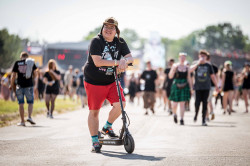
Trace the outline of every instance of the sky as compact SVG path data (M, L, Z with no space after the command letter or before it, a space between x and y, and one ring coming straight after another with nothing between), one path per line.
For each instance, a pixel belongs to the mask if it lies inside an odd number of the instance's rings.
M0 29L7 28L10 34L17 34L21 37L33 40L45 41L50 43L57 42L77 42L82 40L89 32L103 23L106 18L112 16L116 18L119 24L119 30L126 28L134 29L141 37L148 38L151 32L157 32L163 37L167 37L171 39L178 39L187 35L196 30L203 29L209 25L215 25L219 23L229 22L236 26L240 26L244 33L250 37L250 9L249 11L250 1L246 0L0 0Z

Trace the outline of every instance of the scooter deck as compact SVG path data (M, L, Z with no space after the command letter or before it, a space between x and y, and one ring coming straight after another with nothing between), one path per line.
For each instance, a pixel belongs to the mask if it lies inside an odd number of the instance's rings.
M100 144L105 145L123 145L123 140L118 138L110 139L106 139L100 138L99 140Z

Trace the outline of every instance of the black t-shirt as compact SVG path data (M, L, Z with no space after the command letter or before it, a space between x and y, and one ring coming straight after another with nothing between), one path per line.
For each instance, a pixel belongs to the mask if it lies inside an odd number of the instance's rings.
M125 56L130 53L130 51L124 39L120 38L120 42L116 36L112 42L106 42L103 37L100 33L97 37L93 38L89 47L89 52L88 59L85 65L84 73L85 77L85 81L91 84L96 85L107 85L112 83L116 80L111 72L111 75L106 75L107 69L100 67L96 67L91 56L92 55L97 55L102 57L102 59L109 60L113 60L115 59L120 60L122 56Z
M173 77L171 80L168 75L171 69L172 68L166 68L164 72L166 75L166 80L164 82L165 88L170 88L172 84L173 80Z
M59 80L53 80L56 82L52 85L53 86L47 85L47 90L51 91L58 90L59 90L59 86L60 88L59 84ZM48 79L47 80L50 82L53 81L52 77L50 76L49 72L45 72L44 77ZM60 75L60 71L56 70L54 70L55 73L59 75Z
M218 73L218 67L214 64L212 64L213 70L215 75L216 74ZM211 81L211 86L214 87L215 86L212 80Z
M80 82L79 87L84 87L84 75L82 73L79 77Z
M16 72L18 77L17 80L17 85L18 85L23 88L29 87L33 86L33 73L30 78L26 79L26 72L27 66L25 62L25 60L18 60L20 61L16 61L13 68L12 72ZM37 69L36 65L34 64L32 69L32 73Z
M200 64L195 71L195 84L194 86L195 90L210 90L211 84L211 80L210 75L215 73L214 72L212 67L213 66L207 63L203 64Z
M152 70L148 71L144 71L141 76L142 77L140 78L145 80L145 90L143 91L155 91L155 80L157 79L157 75L156 71Z
M78 76L77 75L73 75L72 83L73 81L72 85L73 87L77 87L77 82Z

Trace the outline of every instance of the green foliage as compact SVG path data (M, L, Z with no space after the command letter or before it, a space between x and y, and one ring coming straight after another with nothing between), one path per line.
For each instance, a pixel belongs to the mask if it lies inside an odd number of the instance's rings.
M121 37L123 37L126 42L127 43L129 48L131 49L135 49L142 48L145 42L145 40L141 39L140 38L136 31L131 29L125 28L127 29L124 29L121 33Z
M5 101L1 99L0 102L0 127L8 124L12 121L18 119L19 119L19 113L18 109L19 107L17 102L7 101ZM69 99L66 100L59 98L55 100L55 111L59 113L70 110L75 110L79 108L80 106L80 104L78 104L75 102ZM46 112L46 106L44 101L34 101L33 110L33 115L40 114L45 114ZM28 105L26 104L24 104L25 114L27 114Z
M90 31L88 35L84 37L84 40L90 40L94 37L99 33L100 33L102 26L98 26L100 27L96 27L93 31Z
M11 35L9 34L7 29L4 29L0 30L0 67L5 69L10 67L11 64L18 59L21 52L22 51L21 40L18 35Z
M188 58L187 58L189 61L193 59L193 55L194 55L197 43L197 35L199 32L200 31L195 31L189 35L178 40L171 40L167 38L162 38L162 43L164 44L166 52L166 58L169 59L174 58L176 61L178 58L179 51L180 52L185 52L188 54Z
M246 44L246 37L243 33L239 26L234 27L230 24L232 23L224 23L222 24L214 25L206 27L206 29L200 32L199 37L199 41L200 47L206 48L209 49L218 49L231 51L236 50L242 50L245 48Z

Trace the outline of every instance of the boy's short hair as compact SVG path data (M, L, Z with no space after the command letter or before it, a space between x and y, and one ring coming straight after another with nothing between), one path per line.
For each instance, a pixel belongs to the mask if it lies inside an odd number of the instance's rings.
M175 62L175 60L174 59L170 59L169 62Z
M28 58L29 56L27 52L21 52L20 57L21 58Z

